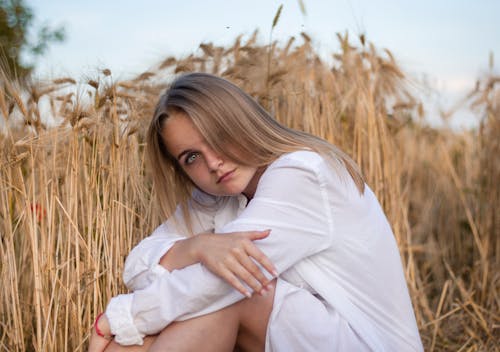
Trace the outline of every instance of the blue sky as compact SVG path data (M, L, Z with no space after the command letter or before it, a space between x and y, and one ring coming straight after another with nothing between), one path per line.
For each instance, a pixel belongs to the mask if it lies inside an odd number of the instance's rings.
M490 52L494 53L496 72L500 63L500 0L428 0L414 1L398 0L303 0L307 14L302 14L297 0L282 1L266 0L229 1L159 0L99 0L74 1L64 0L26 0L33 9L38 22L66 26L67 38L63 44L53 45L47 55L40 60L37 74L41 77L58 77L66 75L76 78L94 77L98 69L109 68L119 79L143 72L168 56L184 56L196 51L201 42L213 42L220 45L231 44L240 33L249 36L255 29L259 29L261 43L267 43L273 17L280 4L284 5L280 20L273 33L273 38L283 41L304 31L311 36L318 51L327 56L339 49L335 33L347 31L357 45L355 37L362 32L379 48L387 48L393 53L405 72L417 82L425 76L433 90L425 93L428 107L447 109L474 87L475 80L487 73ZM470 125L471 116L462 110L457 116L458 124Z

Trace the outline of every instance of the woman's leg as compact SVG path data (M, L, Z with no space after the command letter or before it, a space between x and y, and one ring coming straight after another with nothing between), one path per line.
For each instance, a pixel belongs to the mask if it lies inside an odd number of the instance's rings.
M107 352L118 352L173 351L177 352L188 351L228 351L232 351L235 345L238 332L238 327L237 304L231 306L213 313L180 322L174 322L164 329L159 335L145 337L143 346L122 346L112 341L105 350Z
M164 329L159 335L145 337L143 346L122 346L112 341L105 350L107 352L117 352L170 351L180 352L185 351L222 351L233 351L237 339L239 321L238 314L238 303L231 306L213 313L179 322L174 322Z
M238 314L237 303L216 312L184 321L176 322L171 324L161 332L148 351L161 352L173 351L178 352L198 351L217 352L232 351L236 341L239 321Z
M145 352L149 350L149 348L156 339L157 335L153 336L148 336L144 338L144 342L142 346L137 345L127 346L123 346L113 341L109 344L105 350L105 352Z
M266 296L254 295L250 299L245 299L221 310L202 316L179 322L174 322L164 329L159 335L147 337L143 346L137 346L125 347L112 342L108 347L105 352L122 351L126 352L159 351L173 351L177 352L188 351L233 351L237 343L240 351L264 351L267 324L273 306L274 290L275 283L273 281L272 289Z
M150 351L199 351L233 351L236 344L240 351L264 351L267 325L273 304L275 282L273 282L272 289L266 296L254 295L250 299L245 299L223 309L207 315L172 324L162 331L151 347Z
M272 288L265 296L255 295L250 299L244 300L240 302L240 322L237 341L237 346L239 351L251 352L258 351L264 351L266 339L267 328L269 320L273 307L275 292L276 281L273 281Z

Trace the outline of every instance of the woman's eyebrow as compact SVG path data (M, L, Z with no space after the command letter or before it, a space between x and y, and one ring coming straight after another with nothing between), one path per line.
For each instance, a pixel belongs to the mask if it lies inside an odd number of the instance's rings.
M180 160L182 156L189 153L193 151L192 149L187 149L183 151L177 156L177 160Z

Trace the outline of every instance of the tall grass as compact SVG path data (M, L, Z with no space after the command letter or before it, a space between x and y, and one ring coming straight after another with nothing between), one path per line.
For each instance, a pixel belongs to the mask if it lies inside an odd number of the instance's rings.
M26 88L5 79L0 86L0 109L5 127L0 137L0 228L1 234L0 351L80 351L85 349L93 317L102 310L111 296L124 291L120 276L125 256L135 244L162 221L159 211L153 201L151 183L144 162L145 130L159 94L176 74L186 71L203 71L218 74L233 81L249 92L286 125L324 137L348 152L360 165L369 183L378 196L392 224L400 249L412 298L424 344L429 351L465 351L498 350L500 317L499 310L500 224L497 210L499 206L500 104L499 79L492 76L482 80L470 99L477 109L480 128L466 132L432 129L422 122L423 109L410 94L405 76L389 51L377 49L362 38L359 46L354 46L346 35L337 36L342 47L333 57L333 64L327 64L319 58L306 34L283 45L259 45L256 33L245 41L240 37L228 48L203 43L197 53L185 58L167 58L154 69L128 81L115 81L109 69L87 81L77 83L73 78L60 78L50 82L37 82ZM59 127L47 127L51 118Z

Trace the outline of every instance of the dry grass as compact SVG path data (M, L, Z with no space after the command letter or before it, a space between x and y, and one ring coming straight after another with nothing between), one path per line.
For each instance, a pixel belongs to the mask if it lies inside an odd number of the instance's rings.
M5 127L0 135L0 274L3 289L0 293L0 351L79 351L85 349L92 318L103 309L109 297L124 290L120 277L124 258L135 243L162 221L152 199L151 183L144 164L144 141L145 129L159 93L176 73L195 70L219 74L233 81L252 94L284 124L322 136L343 148L360 164L368 181L379 197L393 226L400 248L423 342L428 351L496 351L500 342L500 302L499 181L500 92L497 79L490 77L483 80L470 98L482 118L479 129L460 133L426 127L419 117L424 111L406 89L406 79L389 51L379 51L371 44L352 45L346 36L339 35L341 50L334 54L334 63L328 67L316 54L307 35L283 46L257 44L256 35L244 42L240 36L229 49L204 43L197 53L185 58L167 58L155 69L129 81L115 82L110 70L103 70L99 76L80 83L70 78L61 78L22 89L9 80L0 85L0 111ZM51 115L60 127L48 127Z

